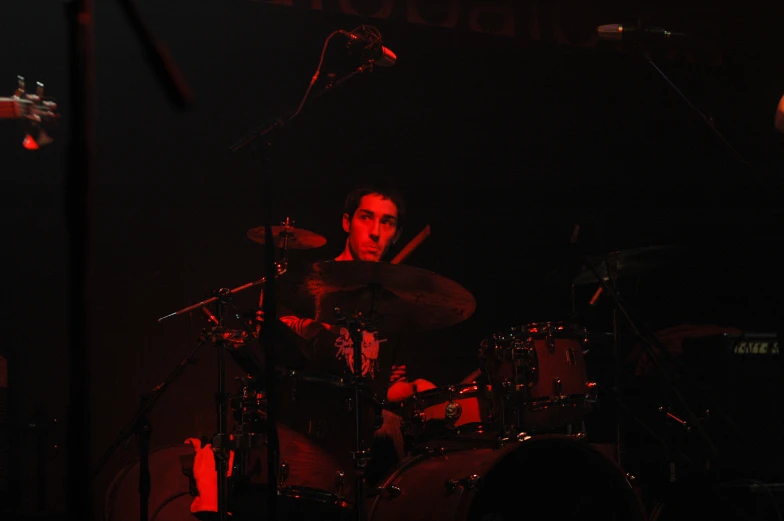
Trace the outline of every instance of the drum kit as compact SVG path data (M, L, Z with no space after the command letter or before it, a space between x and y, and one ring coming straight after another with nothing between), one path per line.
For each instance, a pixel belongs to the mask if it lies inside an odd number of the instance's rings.
M202 308L212 324L202 334L202 344L211 344L234 358L246 374L236 395L226 392L223 357L219 355L218 434L212 441L219 474L217 512L233 519L266 518L264 497L273 487L280 519L347 519L377 521L396 519L516 519L522 516L521 499L558 496L548 504L549 513L565 519L596 515L611 519L644 520L645 513L631 477L619 463L587 443L584 420L597 402L597 385L588 380L585 353L590 339L587 330L571 320L521 324L488 335L477 344L478 368L465 382L422 390L412 387L412 394L392 403L362 376L361 364L353 364L353 373L330 374L309 368L314 346L280 320L260 322L249 312L239 330L224 327L225 304L233 294L265 283L264 277L230 290L224 289L198 303L162 317L159 321ZM293 269L288 251L323 247L327 240L315 233L294 227L288 219L272 229L278 253L275 297L289 309L314 317L334 317L352 339L354 360L363 360L363 335L378 331L381 323L417 332L445 329L471 317L477 305L473 296L461 285L435 273L395 262L324 261ZM375 433L391 415L398 417L407 455L373 483L366 479ZM613 292L611 283L624 269L641 270L646 251L617 252L581 266L592 272L606 291ZM276 378L269 382L263 370L266 360L252 353L264 340L261 330L275 327ZM321 465L297 472L303 458L322 459ZM263 228L248 231L250 240L265 243ZM584 271L571 278L578 285L590 280ZM274 419L269 414L271 398L276 403ZM263 468L273 458L273 475Z

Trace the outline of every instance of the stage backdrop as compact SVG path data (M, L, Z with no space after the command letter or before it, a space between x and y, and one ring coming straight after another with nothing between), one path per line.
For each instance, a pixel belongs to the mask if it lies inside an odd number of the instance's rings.
M665 265L629 281L628 298L654 328L691 321L767 331L775 328L776 273L782 142L773 130L773 114L784 87L778 47L769 45L776 13L743 5L745 16L715 7L565 2L506 5L388 0L372 2L139 2L139 9L155 37L164 43L198 102L182 114L169 103L117 1L96 5L95 167L90 274L92 398L91 450L84 463L92 466L135 412L141 395L159 384L192 347L205 322L199 313L158 323L155 319L213 294L263 276L263 248L247 239L246 231L263 223L261 163L249 149L231 154L228 147L268 120L298 105L314 72L326 37L333 31L372 23L399 58L393 67L374 70L313 101L273 144L269 158L273 183L272 215L323 235L329 241L323 249L296 253L303 261L333 257L342 247L341 213L344 194L358 182L392 178L405 193L411 210L399 248L429 224L433 233L407 261L460 282L477 297L477 313L455 328L421 335L408 354L411 376L428 378L440 385L458 381L475 367L478 342L497 331L529 322L564 318L566 293L545 276L564 265L574 224L581 223L582 244L592 253L663 244L684 245ZM61 4L32 0L8 6L0 20L0 44L6 49L0 70L0 88L12 94L18 73L59 100L61 119L52 144L31 152L20 146L26 129L15 121L0 121L5 265L2 350L12 358L12 388L20 406L17 426L26 462L36 458L27 420L39 406L64 432L67 397L65 163L72 112L68 102L67 30ZM215 431L216 353L206 348L164 396L150 416L155 447ZM34 465L23 465L18 505L26 511L64 508L64 448L48 464L45 504L40 506ZM692 37L633 45L596 41L595 28L601 24L635 22L640 14L649 22ZM137 455L134 443L113 456L95 481L96 504L121 465ZM593 331L606 332L611 327L608 301L582 316ZM344 70L350 62L335 38L324 73ZM237 311L252 310L259 293L253 290L236 298ZM578 287L578 300L587 302L596 286ZM231 363L228 377L240 374Z

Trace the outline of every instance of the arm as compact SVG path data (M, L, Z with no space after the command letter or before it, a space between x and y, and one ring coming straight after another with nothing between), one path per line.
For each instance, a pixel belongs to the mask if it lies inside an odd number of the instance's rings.
M406 365L393 365L392 372L389 380L390 385L387 392L387 400L390 402L399 402L409 398L416 392L420 392L436 388L435 384L423 379L419 379L409 382L406 377Z
M298 317L290 313L285 307L279 315L279 320L285 324L296 333L309 341L313 341L316 336L324 330L331 331L332 327L331 325L315 321L311 319ZM256 313L257 320L262 324L264 320L263 308L264 294L263 289L260 294L258 309Z
M332 326L325 323L315 321L311 319L297 317L292 315L288 315L279 317L279 320L285 324L295 332L307 340L311 341L320 333L325 330L330 331L332 330Z

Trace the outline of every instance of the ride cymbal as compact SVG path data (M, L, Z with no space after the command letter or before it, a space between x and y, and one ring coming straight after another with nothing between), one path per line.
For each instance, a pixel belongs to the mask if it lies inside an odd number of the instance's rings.
M321 321L330 322L335 315L334 309L338 308L344 313L362 312L366 316L375 316L391 327L402 327L418 330L431 330L449 327L469 318L475 310L476 302L472 294L459 284L438 274L408 265L361 261L326 261L308 265L300 271L292 270L280 279L278 297L281 302L292 309L306 310Z

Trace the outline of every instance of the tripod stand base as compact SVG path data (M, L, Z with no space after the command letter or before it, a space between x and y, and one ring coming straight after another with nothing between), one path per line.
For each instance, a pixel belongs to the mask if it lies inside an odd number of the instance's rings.
M163 446L149 453L149 469L152 483L149 504L149 518L161 521L195 521L189 509L194 498L190 493L189 478L182 472L188 467L192 468L194 451L190 444ZM103 521L136 521L140 519L138 490L140 466L138 459L129 463L121 469L108 487L104 502Z

